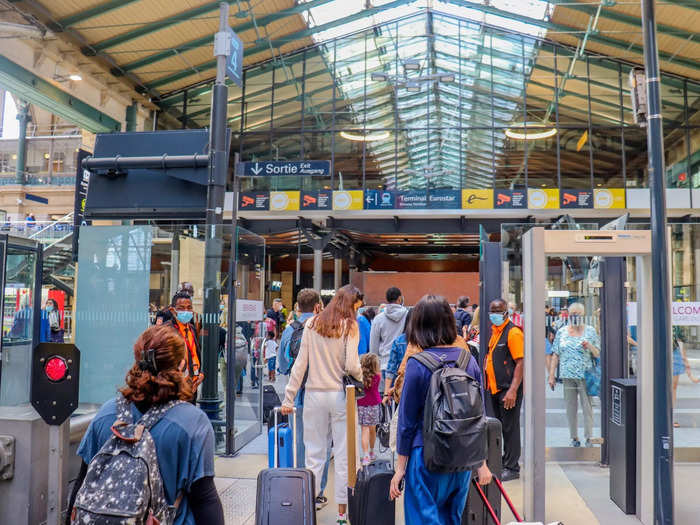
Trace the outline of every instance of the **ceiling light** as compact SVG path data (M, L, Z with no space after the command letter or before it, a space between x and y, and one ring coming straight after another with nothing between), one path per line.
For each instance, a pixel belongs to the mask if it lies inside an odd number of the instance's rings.
M387 81L388 79L388 75L384 73L380 73L376 72L371 74L371 80L374 81Z
M340 136L346 139L351 141L364 142L370 142L384 140L390 136L389 131L381 131L373 132L369 131L365 132L360 131L358 132L353 132L341 131Z
M420 62L417 60L406 60L404 63L404 69L407 71L416 71L420 70Z
M551 137L557 134L557 129L548 127L541 123L531 122L514 126L505 130L505 135L508 137L515 140L536 140Z
M80 81L82 80L82 76L78 74L71 74L67 77L72 81Z
M44 158L48 160L50 157L48 153L45 153L44 156Z
M453 74L444 74L446 75L441 75L439 79L441 83L442 82L454 82L455 80L455 75Z

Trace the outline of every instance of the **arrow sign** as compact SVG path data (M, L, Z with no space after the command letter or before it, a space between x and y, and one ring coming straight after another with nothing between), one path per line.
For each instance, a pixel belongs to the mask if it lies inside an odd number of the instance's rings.
M331 172L330 169L330 161L326 160L315 160L311 161L268 161L242 162L238 164L236 172L238 176L258 177L277 176L300 176L329 177Z
M229 28L230 50L230 54L228 57L226 67L226 72L228 76L237 86L242 87L242 76L243 54L244 47L243 43L233 30Z

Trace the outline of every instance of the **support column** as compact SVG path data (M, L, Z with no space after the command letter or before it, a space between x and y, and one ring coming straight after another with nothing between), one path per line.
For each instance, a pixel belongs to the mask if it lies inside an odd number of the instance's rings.
M19 131L17 157L16 170L16 184L23 185L25 184L26 155L26 139L27 125L31 120L31 116L29 110L29 104L25 103L21 103L16 119L19 121Z
M178 233L174 233L171 246L171 262L170 283L170 287L168 299L172 298L176 291L179 284L179 278L180 246L179 235Z
M313 281L314 289L320 293L322 288L323 262L323 252L322 248L318 248L314 247L314 262Z
M342 278L343 262L342 258L337 258L337 256L334 260L334 289L337 290L341 287L343 282Z
M249 278L250 268L248 263L241 265L241 299L248 299L249 287Z

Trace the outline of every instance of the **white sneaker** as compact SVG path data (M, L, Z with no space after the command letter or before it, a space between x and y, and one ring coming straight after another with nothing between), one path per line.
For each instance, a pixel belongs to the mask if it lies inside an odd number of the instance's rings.
M377 459L377 457L374 451L370 451L369 455L369 459L371 463Z
M361 465L364 466L368 465L371 461L370 460L370 456L366 456L363 456L361 460Z

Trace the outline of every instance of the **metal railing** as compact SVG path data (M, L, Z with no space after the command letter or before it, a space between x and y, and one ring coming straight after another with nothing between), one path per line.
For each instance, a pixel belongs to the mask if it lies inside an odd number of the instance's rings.
M9 224L11 231L9 233L39 241L43 244L52 244L56 241L63 239L73 231L73 221L74 211L53 222L24 222L6 223L6 227Z

